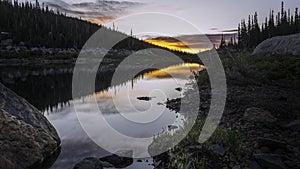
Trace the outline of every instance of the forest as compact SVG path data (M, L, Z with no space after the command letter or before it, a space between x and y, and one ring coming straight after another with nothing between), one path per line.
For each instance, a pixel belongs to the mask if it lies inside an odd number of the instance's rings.
M81 49L85 43L90 37L91 35L101 28L105 29L113 34L124 34L113 29L107 28L102 25L95 24L82 20L79 18L70 17L63 13L49 9L43 2L42 6L37 0L35 4L28 2L17 3L18 1L11 2L0 0L0 31L1 33L0 40L8 39L12 39L14 45L24 45L29 48L34 47L57 48L61 48L65 49L68 48ZM135 38L132 35L127 38L116 45L116 48L129 49L141 49L147 47L154 46Z
M259 24L257 11L254 15L249 15L247 23L245 19L242 20L238 27L238 44L236 44L238 48L247 49L251 49L255 48L258 44L267 39L272 37L300 33L300 13L296 7L293 15L290 9L285 10L283 1L281 4L281 11L275 14L274 10L270 10L269 15L261 25ZM232 41L229 44L229 46L234 45Z

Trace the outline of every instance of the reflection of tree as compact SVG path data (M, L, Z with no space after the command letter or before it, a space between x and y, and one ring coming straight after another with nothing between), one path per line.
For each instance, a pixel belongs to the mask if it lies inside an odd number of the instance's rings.
M13 79L9 79L13 82L8 82L4 80L1 80L4 77L0 77L0 81L6 86L17 93L19 95L23 97L40 110L44 110L56 108L59 106L62 107L69 104L69 102L72 98L72 73L59 73L43 75L33 75L32 73L25 78L21 76L14 77ZM110 79L112 76L113 71L102 72L98 73L96 80L97 80L96 91L104 90L109 87L110 83ZM88 95L92 93L85 93L82 96ZM38 70L43 73L44 69L43 69ZM8 74L14 74L11 70ZM19 72L20 70L23 68L19 68Z

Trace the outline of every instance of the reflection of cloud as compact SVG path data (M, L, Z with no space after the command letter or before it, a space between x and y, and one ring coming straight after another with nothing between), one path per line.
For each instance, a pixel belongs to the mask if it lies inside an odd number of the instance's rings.
M198 53L199 51L203 51L212 49L213 45L213 44L217 46L221 43L222 34L214 34L204 35L196 34L194 35L183 35L175 37L164 37L148 38L144 41L146 41L153 44L164 47L174 50L178 50L183 51L190 53ZM224 35L225 41L228 42L232 39L236 38L236 33L233 33L229 34L229 33Z
M124 14L128 10L138 6L142 5L142 3L125 1L113 1L99 0L95 2L89 2L73 3L73 4L65 2L61 0L56 0L53 2L46 2L46 3L50 8L54 8L62 12L66 12L69 15L82 18L83 19L88 20L94 23L99 23L97 24L103 23L107 21L110 21Z
M192 71L198 72L199 70L205 68L201 65L196 63L183 63L185 64L172 66L169 67L154 71L150 72L145 74L146 77L165 78L173 77L174 78L181 78L185 79L189 76L190 76Z

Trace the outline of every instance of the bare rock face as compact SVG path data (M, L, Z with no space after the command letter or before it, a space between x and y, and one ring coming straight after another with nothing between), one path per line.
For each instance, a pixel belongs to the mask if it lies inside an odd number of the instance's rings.
M13 92L8 89L1 84L0 85L0 155L0 168L13 169L18 169L31 168L37 166L41 163L47 158L53 155L59 149L60 145L60 140L56 131L52 125L48 121L39 111L22 98L18 96Z
M259 54L285 54L300 55L300 34L292 34L294 35L280 36L270 38L264 41L257 46L253 52L254 55Z

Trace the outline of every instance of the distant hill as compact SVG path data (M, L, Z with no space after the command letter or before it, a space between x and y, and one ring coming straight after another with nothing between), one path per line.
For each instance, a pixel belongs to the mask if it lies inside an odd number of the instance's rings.
M137 39L131 36L128 36L123 33L112 30L101 25L94 24L77 18L69 17L58 11L55 12L44 5L40 6L38 2L34 5L29 2L17 3L16 1L13 6L10 2L0 0L0 33L1 31L0 41L4 42L5 40L9 42L13 45L24 45L29 48L35 47L56 48L68 48L81 49L86 42L90 37L94 33L99 29L102 28L114 35L119 35L126 36L128 37L113 48L119 48L133 50L154 47L153 45Z

